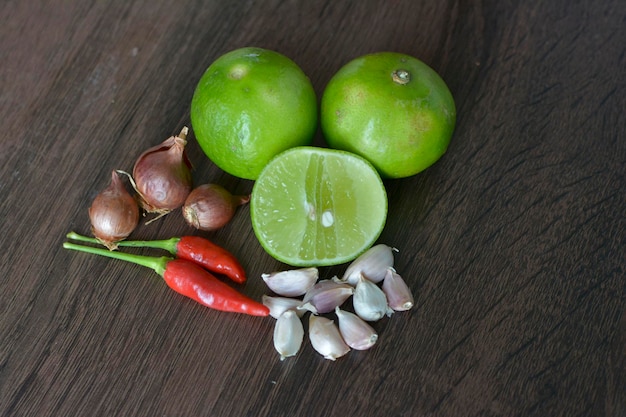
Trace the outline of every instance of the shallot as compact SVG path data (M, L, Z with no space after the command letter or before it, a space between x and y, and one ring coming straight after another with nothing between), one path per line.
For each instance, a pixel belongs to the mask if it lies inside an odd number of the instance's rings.
M113 250L117 248L117 243L129 236L136 227L139 220L139 208L137 203L133 197L129 194L115 169L111 175L111 181L110 185L96 196L89 209L89 216L92 227L92 234L109 249Z
M135 189L139 195L139 202L143 209L150 213L166 214L173 210L182 206L192 189L191 165L185 150L188 128L184 127L178 135L170 137L160 144L149 149L141 154L134 165L132 177Z
M219 185L215 184L203 184L192 190L185 200L182 210L185 221L190 225L198 229L208 231L219 229L228 223L233 217L238 206L244 205L249 202L251 196L238 195L234 195Z

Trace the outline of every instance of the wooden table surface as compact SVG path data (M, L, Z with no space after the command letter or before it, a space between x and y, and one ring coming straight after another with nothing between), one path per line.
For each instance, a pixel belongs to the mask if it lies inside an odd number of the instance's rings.
M626 3L620 0L584 1L283 1L60 1L8 0L0 5L0 107L2 130L0 161L0 217L3 230L0 247L0 416L626 416L626 214ZM374 323L381 338L372 351L352 352L334 363L321 358L306 339L298 356L281 362L272 345L274 320L211 311L170 291L158 276L145 268L62 249L67 231L89 233L88 209L94 196L109 183L111 169L130 170L138 154L188 125L191 96L202 73L219 55L243 46L258 46L279 51L296 61L310 78L319 97L332 74L351 59L369 52L391 50L416 56L432 66L448 84L457 103L457 127L447 154L429 170L410 178L385 181L389 197L389 218L379 241L400 248L395 264L417 296L415 309ZM238 255L251 278L242 291L257 299L268 292L259 275L286 267L267 255L254 237L247 206L226 227L214 233L193 232L176 213L136 230L132 237L151 239L194 233L207 237ZM188 145L196 182L214 182L240 193L250 192L254 183L224 174L202 154L192 134ZM322 278L342 273L346 265L320 268ZM319 132L314 143L324 146Z

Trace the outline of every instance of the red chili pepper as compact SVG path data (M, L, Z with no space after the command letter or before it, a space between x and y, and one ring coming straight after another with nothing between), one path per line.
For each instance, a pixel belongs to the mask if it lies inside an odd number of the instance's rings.
M175 244L177 257L189 260L199 264L205 268L214 272L223 274L235 282L242 284L246 281L246 275L244 270L234 255L223 248L202 237L194 236L184 236L179 238L177 243ZM175 241L175 238L169 240Z
M225 249L213 243L209 240L198 236L183 236L164 240L142 241L129 241L125 240L117 243L118 246L132 247L146 247L166 250L173 255L179 258L188 260L198 264L210 271L224 275L236 283L243 284L246 280L246 275L243 268L234 255ZM66 236L71 239L93 243L99 243L96 239L87 237L71 232Z
M168 286L179 293L188 297L208 307L223 311L237 312L257 316L266 316L270 313L268 307L251 299L214 277L207 271L190 261L183 259L176 259L169 262L163 276Z
M166 283L171 289L204 305L213 309L224 311L242 313L255 316L266 316L270 313L268 307L240 293L225 283L219 280L206 270L190 261L183 259L175 259L168 257L154 257L124 253L101 248L97 248L65 242L62 246L65 248L113 258L134 263L150 268L163 277Z

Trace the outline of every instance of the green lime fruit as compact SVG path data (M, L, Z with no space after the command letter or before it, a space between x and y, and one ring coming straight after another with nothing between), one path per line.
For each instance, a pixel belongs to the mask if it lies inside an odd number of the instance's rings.
M370 161L384 178L401 178L417 174L433 164L446 152L456 123L456 111L453 97L444 81L436 72L420 60L404 54L389 52L380 52L359 57L342 67L330 80L323 94L320 115L322 131L330 147L357 153Z
M202 76L194 93L191 105L191 123L197 140L204 153L221 169L237 177L254 180L272 157L291 147L311 144L317 126L317 99L310 81L298 65L280 53L260 48L246 47L226 53L213 62Z
M263 248L277 260L292 266L313 266L336 265L350 261L371 247L382 231L387 217L387 195L380 176L369 162L355 154L344 151L305 146L291 149L279 154L264 168L253 187L250 204L251 218L254 231Z

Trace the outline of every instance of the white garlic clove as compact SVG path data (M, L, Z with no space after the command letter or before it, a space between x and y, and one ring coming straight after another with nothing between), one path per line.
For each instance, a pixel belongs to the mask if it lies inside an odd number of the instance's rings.
M394 258L393 253L396 249L384 244L378 244L369 249L353 261L348 267L341 279L356 287L361 273L371 281L376 283L381 281L385 278L386 271L389 267L393 267L394 263Z
M302 303L302 301L296 298L281 297L264 295L262 297L262 303L269 308L271 316L277 319L281 316L281 314L288 310L294 310L300 318L306 311L299 308Z
M338 306L335 311L338 318L338 325L340 333L347 345L356 350L366 350L372 348L378 339L378 334L369 324L355 314L342 310Z
M305 294L315 283L319 279L318 268L312 267L310 268L306 268L276 272L268 274L262 274L262 278L270 289L277 294L286 297L293 297Z
M396 311L405 311L411 309L414 304L414 298L410 289L402 278L393 268L389 268L383 281L382 289L386 296L388 301L389 307Z
M350 347L345 342L341 336L339 330L332 320L321 316L310 315L309 322L309 336L311 344L316 351L322 355L325 359L334 360L344 355L350 351Z
M276 321L274 331L274 336L273 340L276 351L280 354L281 360L283 360L288 357L295 356L298 352L303 341L304 333L303 325L300 318L299 318L294 310L286 310Z
M381 319L386 313L389 317L394 311L388 306L386 296L380 287L368 279L361 275L355 288L355 291L353 297L353 306L356 314L365 321L376 321Z
M316 283L304 296L302 301L303 307L309 310L315 314L322 314L334 311L335 307L342 305L354 292L354 288L348 284L342 282L337 279L323 280Z

